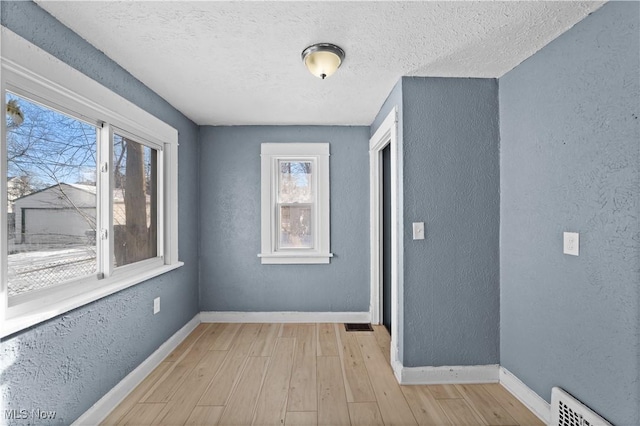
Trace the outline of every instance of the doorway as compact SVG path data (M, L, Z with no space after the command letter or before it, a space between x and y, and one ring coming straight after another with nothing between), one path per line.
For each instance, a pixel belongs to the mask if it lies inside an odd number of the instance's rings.
M403 271L403 245L401 236L403 235L402 188L402 145L397 134L397 106L388 115L371 138L369 147L370 161L370 256L371 301L370 305L371 323L382 324L388 329L391 336L390 360L393 368L400 366L401 348L403 337L402 317L403 313L402 281Z
M382 207L381 211L382 219L382 260L381 264L382 274L382 323L391 335L392 331L391 302L391 147L388 143L381 153L382 160L381 164L382 182Z

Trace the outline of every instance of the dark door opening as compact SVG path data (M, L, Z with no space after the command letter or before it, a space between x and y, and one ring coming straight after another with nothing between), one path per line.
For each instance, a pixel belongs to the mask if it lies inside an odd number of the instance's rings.
M391 150L389 143L382 151L382 223L382 295L382 312L383 324L391 335L391 169Z

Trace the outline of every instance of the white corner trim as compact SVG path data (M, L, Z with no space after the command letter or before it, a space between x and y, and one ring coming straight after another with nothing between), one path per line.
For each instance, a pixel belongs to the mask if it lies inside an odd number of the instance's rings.
M215 322L238 323L340 323L345 322L362 323L366 323L370 322L370 312L262 312L248 312L226 311L207 311L200 313L200 320L205 323Z
M550 404L548 403L519 379L505 368L500 366L499 379L501 385L521 402L541 420L546 424L549 424L551 417L551 411Z
M494 365L449 366L425 367L401 367L399 383L403 385L419 385L442 384L461 384L484 383L497 383L499 380L499 365Z
M402 141L398 136L398 106L394 106L369 141L370 185L370 302L371 322L379 325L382 321L382 261L382 202L381 198L382 190L382 151L386 146L390 146L391 214L391 297L391 330L390 355L391 363L396 379L400 381L402 365L399 361L402 353L404 326L402 322L404 305L403 300L403 217L402 162L403 154Z
M132 391L165 359L200 323L200 314L196 314L196 316L167 340L154 352L91 407L77 419L72 424L72 426L91 425L99 425L121 401Z
M397 356L394 356L393 350L392 350L390 362L394 375L398 384L403 384L402 381L402 376L404 368L402 363L397 359Z

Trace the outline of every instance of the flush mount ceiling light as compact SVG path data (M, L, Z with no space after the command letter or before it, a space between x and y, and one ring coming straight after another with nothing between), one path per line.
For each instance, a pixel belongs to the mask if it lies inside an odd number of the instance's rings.
M332 75L340 66L345 56L344 50L334 44L326 43L318 43L305 48L302 53L302 59L306 66L313 75L324 80L327 77Z

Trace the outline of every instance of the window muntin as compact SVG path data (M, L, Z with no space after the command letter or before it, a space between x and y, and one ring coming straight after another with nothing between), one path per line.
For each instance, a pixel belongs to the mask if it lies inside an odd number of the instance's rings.
M261 149L261 202L262 206L261 223L261 251L259 255L262 264L311 263L328 263L332 255L329 250L329 143L263 143Z
M23 97L7 91L5 99L7 107L6 128L7 242L7 290L10 297L61 284L95 274L97 269L96 222L96 158L98 131L96 127Z

